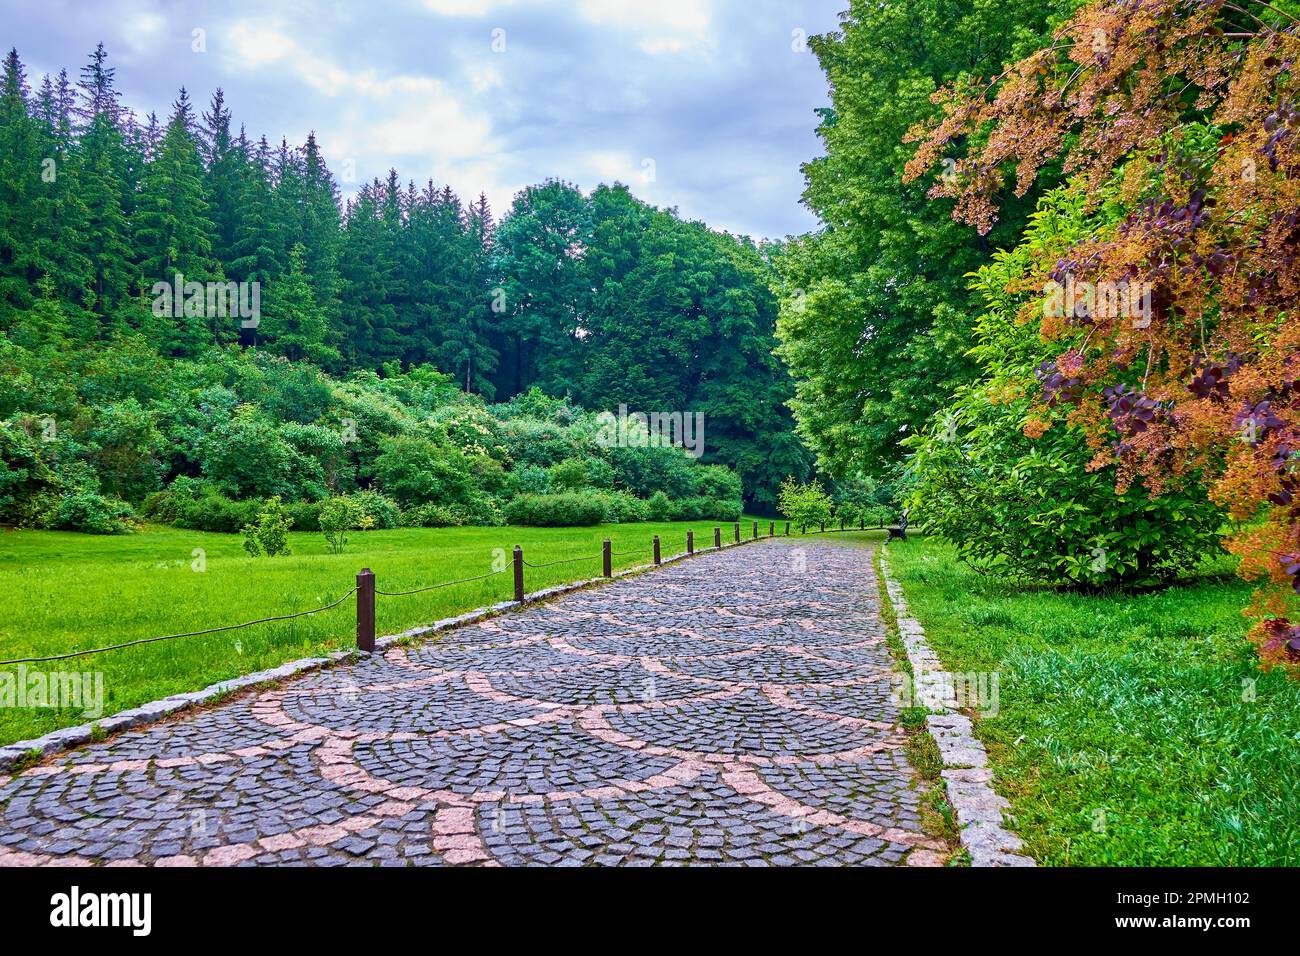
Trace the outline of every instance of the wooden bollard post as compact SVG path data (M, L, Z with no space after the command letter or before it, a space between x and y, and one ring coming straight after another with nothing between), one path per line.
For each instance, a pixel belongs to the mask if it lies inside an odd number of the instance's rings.
M661 565L661 548L660 539L658 535L653 536L653 561L656 566Z
M734 539L735 543L739 543L741 541L740 524L739 522L735 522L733 528L734 526Z
M751 538L756 540L758 536L758 522L754 521L752 524L752 529Z
M775 537L774 529L775 527L774 522L769 522L769 526L768 537Z
M602 552L603 568L603 573L604 577L608 578L612 577L612 547L610 539L606 538L603 542Z
M785 536L789 538L791 531L791 526L790 522L785 522Z
M688 530L686 539L687 549L687 555L694 555L694 544L693 531Z
M524 567L523 552L521 546L516 545L513 554L514 578L514 598L516 602L521 603L524 601Z
M864 530L865 526L865 524L864 520L860 515L860 523L859 521L860 526L859 530Z
M714 548L717 549L721 547L721 538L720 527L714 527Z
M825 533L825 521L821 521L820 525L820 529L821 533Z
M841 517L840 522L840 532L844 531L845 527L845 521L843 517Z
M359 650L373 653L375 646L375 627L376 623L375 600L375 576L369 568L363 568L356 576L357 596L356 610L357 614L357 645Z

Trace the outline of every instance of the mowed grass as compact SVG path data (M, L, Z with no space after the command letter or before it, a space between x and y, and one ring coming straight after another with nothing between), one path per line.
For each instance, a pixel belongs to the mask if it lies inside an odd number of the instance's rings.
M109 537L46 531L0 531L0 660L53 655L159 635L193 631L319 607L336 601L353 587L358 569L370 567L380 590L399 591L482 574L507 561L506 572L478 581L409 596L377 598L377 632L389 634L513 597L513 576L507 564L516 543L533 565L585 556L588 560L525 571L527 591L600 576L602 540L611 538L615 570L650 563L652 535L659 534L664 558L685 551L686 530L694 530L697 548L712 547L714 522L673 522L548 529L521 527L413 529L353 533L344 554L329 554L320 533L292 533L290 556L248 558L240 537L151 526L136 534ZM29 666L27 670L103 672L106 715L175 693L187 691L303 657L355 647L355 600L350 598L332 610L307 617ZM87 721L83 710L0 707L0 745ZM742 536L752 535L752 518L742 522ZM731 524L723 524L723 543L733 539ZM17 664L0 670L18 673Z
M1277 672L1261 674L1245 635L1249 625L1241 613L1252 588L1234 577L1227 557L1210 560L1200 572L1167 589L1147 593L1095 595L1024 589L983 577L956 561L952 550L936 540L915 538L888 546L888 559L934 649L952 672L996 671L1000 681L999 713L975 723L995 768L997 789L1011 801L1014 828L1040 863L1054 865L1298 865L1300 854L1300 684Z

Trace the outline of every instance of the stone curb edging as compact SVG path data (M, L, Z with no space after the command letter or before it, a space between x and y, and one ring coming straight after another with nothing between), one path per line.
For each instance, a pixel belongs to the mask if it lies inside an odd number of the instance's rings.
M177 694L122 711L93 722L59 729L37 738L0 746L0 773L7 773L16 765L31 758L34 752L44 757L92 742L97 738L146 725L228 694L370 656L356 650L334 652L323 657L305 658L210 685L202 690ZM376 653L432 634L465 626L513 610L575 591L655 570L656 564L634 566L615 572L611 578L600 577L564 584L527 594L522 604L512 600L483 607L396 634L375 639ZM662 558L659 568L679 561L773 538L764 536L697 550L692 554L682 553Z
M1003 814L1010 804L991 787L993 776L983 744L974 736L971 720L957 709L951 680L939 680L940 685L947 689L947 699L925 700L932 712L926 718L927 729L937 744L944 766L941 772L948 800L957 816L962 846L968 851L973 867L1013 866L1036 867L1035 861L1023 852L1023 842L1006 829ZM893 608L899 633L913 670L914 688L921 673L933 678L948 673L926 640L923 628L909 613L903 592L889 570L886 545L881 545L881 563L888 596Z

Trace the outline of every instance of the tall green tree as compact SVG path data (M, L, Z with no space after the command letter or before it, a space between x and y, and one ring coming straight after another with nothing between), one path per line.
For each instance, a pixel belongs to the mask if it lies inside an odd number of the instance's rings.
M78 84L79 102L75 112L79 125L78 151L81 176L80 195L88 213L84 249L92 263L91 305L99 320L102 335L128 328L136 271L133 260L131 228L127 218L132 209L131 161L121 121L119 94L114 85L115 70L107 65L107 53L100 43L82 71Z
M291 360L307 360L318 365L332 365L341 358L332 341L333 335L324 312L317 302L306 274L304 252L300 245L291 251L289 271L269 286L262 310L263 314L258 331L269 348Z
M178 274L184 283L222 280L220 265L213 256L215 225L211 220L202 164L191 105L187 93L182 87L157 155L147 168L134 225L134 244L140 263L142 295L150 292L156 282L176 283ZM238 336L238 317L205 314L191 299L180 315L154 315L146 325L161 351L179 355L196 355L214 341L229 342Z
M822 111L818 131L827 153L805 165L805 204L821 218L823 229L790 242L780 257L781 354L797 378L794 406L802 433L832 475L877 474L901 457L899 441L915 431L975 369L966 355L978 306L964 277L998 248L1014 244L1037 195L1007 205L995 232L981 238L951 222L951 203L927 198L928 183L903 185L900 173L913 148L903 140L909 127L937 110L929 96L943 84L962 78L993 75L1018 51L1031 49L1057 19L1075 5L1073 0L918 0L906 3L853 0L837 31L811 39L809 45L828 77L832 105Z
M350 366L376 369L401 357L403 343L398 333L396 311L390 296L392 281L391 268L384 258L387 244L385 226L378 213L384 186L376 180L362 186L357 195L348 205L343 234L341 266L342 290L341 322L344 341L344 359Z
M565 392L578 373L578 335L585 294L580 264L589 244L591 227L589 203L576 186L557 180L549 180L541 185L527 187L515 196L509 215L504 218L496 233L496 256L499 284L492 292L503 305L500 351L510 357L498 370L497 384L508 395L523 392L535 385L557 395Z
M492 378L499 366L499 353L492 343L497 333L497 301L492 295L494 223L486 195L481 194L469 210L462 230L458 236L464 252L452 301L453 309L437 350L438 365L453 374L466 392L477 392L490 399L496 394Z

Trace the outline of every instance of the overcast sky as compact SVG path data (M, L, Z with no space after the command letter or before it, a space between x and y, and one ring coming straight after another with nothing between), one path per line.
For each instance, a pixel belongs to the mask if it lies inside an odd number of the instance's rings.
M299 143L314 129L345 194L394 165L403 179L449 183L465 199L485 190L499 216L518 188L554 175L586 188L618 179L645 200L730 231L771 238L809 231L815 218L798 203L803 184L799 164L819 154L814 109L828 102L824 77L800 38L834 29L846 0L316 0L189 2L158 0L0 0L0 44L18 47L34 88L43 74L66 66L74 77L97 42L104 41L127 106L143 116L153 109L164 117L182 84L201 107L218 85L248 134Z

